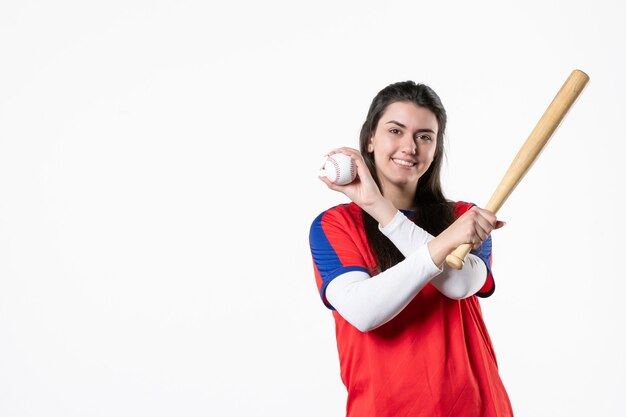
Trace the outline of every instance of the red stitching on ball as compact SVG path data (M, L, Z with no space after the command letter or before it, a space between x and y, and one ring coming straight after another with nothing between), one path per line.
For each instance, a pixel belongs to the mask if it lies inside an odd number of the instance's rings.
M332 155L329 159L334 166L336 175L335 176L335 180L331 182L335 183L339 180L339 176L340 174L339 169L339 165Z
M350 175L351 181L355 179L356 177L356 165L352 159L351 158L350 165Z

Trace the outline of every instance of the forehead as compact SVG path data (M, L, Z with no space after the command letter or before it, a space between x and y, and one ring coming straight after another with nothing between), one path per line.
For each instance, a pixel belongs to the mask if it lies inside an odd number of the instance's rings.
M387 106L380 119L378 125L385 124L392 120L400 123L406 126L410 129L430 129L437 132L438 128L438 123L435 114L428 108L418 106L411 102L399 101L401 102L394 102Z

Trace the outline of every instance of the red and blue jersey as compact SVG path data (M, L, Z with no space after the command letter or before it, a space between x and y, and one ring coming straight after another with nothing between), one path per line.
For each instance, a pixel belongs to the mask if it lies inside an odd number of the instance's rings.
M482 315L478 299L475 295L462 300L453 300L444 296L431 284L427 284L399 314L387 323L369 332L361 332L341 317L337 311L333 310L342 380L348 390L347 417L436 416L456 416L479 417L512 416L509 399L498 373L496 358ZM324 296L326 286L336 277L346 272L357 270L366 272L376 279L377 264L364 231L361 210L354 202L329 209L316 218L311 227L310 242L316 283L323 301L328 308L333 309ZM489 276L477 296L490 296L496 287L491 272L491 241L489 237L475 254L485 260ZM459 216L473 206L468 203L456 203L455 213Z

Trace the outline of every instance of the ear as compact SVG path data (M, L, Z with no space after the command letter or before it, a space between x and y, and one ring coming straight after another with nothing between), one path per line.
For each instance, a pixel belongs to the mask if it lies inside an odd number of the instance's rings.
M372 139L371 137L368 143L367 151L368 153L372 153L374 148L373 146Z

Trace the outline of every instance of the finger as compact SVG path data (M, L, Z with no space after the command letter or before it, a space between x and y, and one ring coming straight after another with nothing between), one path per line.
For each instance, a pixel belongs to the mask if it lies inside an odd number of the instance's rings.
M489 234L480 224L476 223L475 226L475 235L476 240L478 240L480 244L488 238Z
M349 189L353 187L357 184L361 182L357 173L357 178L350 183L342 185L337 184L331 181L327 176L323 175L318 175L319 179L326 184L329 189L343 193L351 197L347 193Z
M488 210L484 209L481 208L477 206L473 206L472 209L476 211L478 214L489 222L491 226L491 228L495 228L495 227L497 220L496 215L492 212Z
M339 187L342 187L335 184L326 177L324 176L318 176L319 179L326 184L328 188L335 191L339 191Z
M493 229L493 225L485 218L481 216L477 216L475 224L475 228L477 235L482 241L486 240L486 239Z
M340 147L342 148L338 148L334 149L324 156L330 156L334 154L341 153L345 154L354 158L355 157L359 157L361 156L359 151L353 148L345 147Z
M491 224L488 225L490 226L486 226L486 223L478 221L477 219L477 223L479 223L484 231L489 234L494 230L499 229L507 225L508 224L504 221L496 220L495 225L494 223L493 228Z

